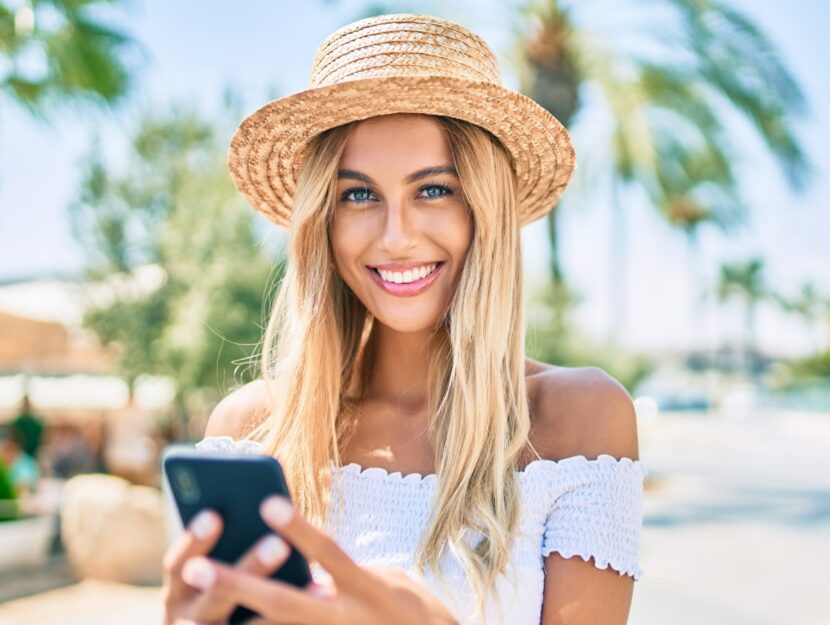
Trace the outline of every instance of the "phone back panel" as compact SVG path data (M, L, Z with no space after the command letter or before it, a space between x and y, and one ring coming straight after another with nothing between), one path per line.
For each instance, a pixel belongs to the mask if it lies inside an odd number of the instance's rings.
M233 564L238 560L266 533L279 533L267 526L260 516L259 507L263 499L276 493L291 498L284 474L278 461L271 456L246 454L214 454L185 449L166 452L163 462L164 473L185 528L200 510L209 508L217 512L223 520L223 533L207 557ZM291 548L290 556L284 565L270 577L302 588L312 581L308 563L299 551L286 541ZM252 616L254 612L240 606L228 622L237 623Z

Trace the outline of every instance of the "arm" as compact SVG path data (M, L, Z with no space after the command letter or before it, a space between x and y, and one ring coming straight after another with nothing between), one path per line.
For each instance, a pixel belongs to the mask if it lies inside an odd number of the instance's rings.
M563 437L569 447L558 451L559 457L582 455L593 460L600 454L608 454L618 458L639 459L635 409L629 394L620 383L600 369L592 367L580 371L580 383L567 386L572 390L564 392L561 385L550 384L543 387L539 405L542 411L558 411L562 419L567 418L570 435ZM586 561L577 555L566 558L554 551L545 560L545 581L541 625L625 625L628 620L633 593L634 579L629 575L622 575L611 567L598 569L593 558ZM569 394L573 401L563 401Z

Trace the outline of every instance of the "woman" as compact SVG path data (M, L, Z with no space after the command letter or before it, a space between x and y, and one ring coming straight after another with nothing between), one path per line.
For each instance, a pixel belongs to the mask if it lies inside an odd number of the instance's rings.
M222 623L237 603L258 611L261 623L558 623L625 624L639 567L642 480L633 403L622 385L599 369L558 367L525 358L519 228L549 212L562 195L574 168L573 151L565 128L533 100L500 86L495 58L482 39L457 24L426 15L389 15L355 22L333 33L317 50L310 89L272 102L245 119L232 140L228 163L237 186L255 208L291 232L287 267L264 338L261 379L230 394L213 411L199 450L272 454L283 464L292 491L293 507L277 496L265 501L260 512L274 531L233 567L204 558L222 531L219 515L205 510L170 548L165 558L166 622ZM314 562L315 583L303 591L265 578L283 562L287 550L279 534Z

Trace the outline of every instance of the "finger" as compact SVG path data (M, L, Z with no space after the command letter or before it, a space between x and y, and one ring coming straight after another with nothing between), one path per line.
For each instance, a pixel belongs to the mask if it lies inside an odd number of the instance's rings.
M221 534L222 528L222 518L214 511L206 509L195 516L191 521L183 534L166 551L163 560L163 567L165 582L169 588L169 597L175 598L190 590L181 578L181 570L186 560L191 557L208 553L213 547Z
M335 587L332 581L330 580L324 582L318 581L313 581L305 587L305 590L314 596L321 597L326 597L335 595Z
M275 623L294 623L327 622L325 612L330 610L321 599L289 584L259 576L202 556L197 556L188 561L187 567L189 572L193 572L192 582L205 592L213 595L218 599L234 605L242 605L257 612L260 616Z
M261 577L268 577L285 563L291 550L284 540L273 534L268 534L262 538L237 561L236 569ZM205 591L194 601L192 613L195 619L217 620L229 616L235 608L236 604L210 591ZM198 572L198 561L195 570L189 566L193 559L186 561L182 571L182 576L185 581L195 587L199 587Z
M268 496L260 506L260 514L265 521L281 535L300 550L306 558L315 560L321 564L331 576L338 587L353 589L358 589L366 583L367 577L359 565L339 546L335 540L309 523L302 515L296 512L288 499L282 496Z

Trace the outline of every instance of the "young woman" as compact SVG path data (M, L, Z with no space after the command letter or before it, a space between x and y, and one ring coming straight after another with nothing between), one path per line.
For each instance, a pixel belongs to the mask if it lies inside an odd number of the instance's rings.
M292 505L277 496L263 502L262 517L274 530L233 567L205 558L222 531L221 518L210 510L201 514L169 549L165 561L165 622L223 623L238 603L258 611L262 624L431 624L468 623L622 625L627 621L634 581L639 578L642 480L647 471L639 460L635 413L630 396L621 384L597 367L559 367L525 358L520 227L554 208L573 172L573 151L564 127L534 101L500 86L495 56L479 37L455 23L420 15L390 15L355 22L337 31L322 44L315 59L311 89L272 102L245 119L232 140L229 163L236 184L254 207L290 231L287 267L264 338L261 379L230 393L213 411L199 450L273 454L283 464L292 492ZM296 546L313 564L315 583L304 591L265 578L285 561L286 545L278 536Z

